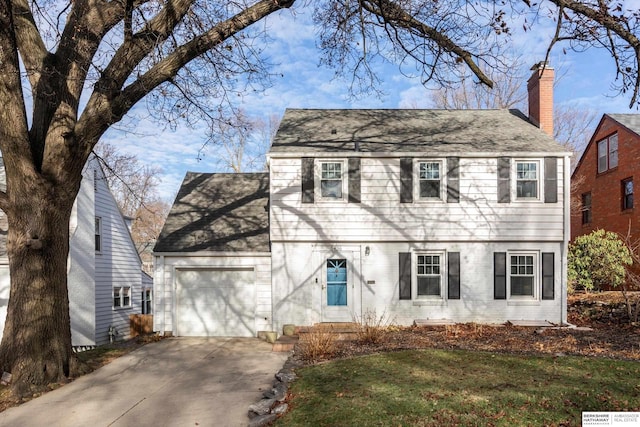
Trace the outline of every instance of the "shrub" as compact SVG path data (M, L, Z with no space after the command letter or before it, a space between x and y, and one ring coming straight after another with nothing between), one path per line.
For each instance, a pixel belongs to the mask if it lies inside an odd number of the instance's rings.
M632 259L629 249L615 233L602 230L596 230L589 234L578 237L569 247L568 266L569 292L581 289L586 291L601 290L604 285L608 285L614 288L624 283L626 267L632 263Z
M366 310L363 315L359 318L355 315L354 320L356 327L357 339L359 343L367 344L377 344L382 341L387 330L392 322L387 318L385 313L378 317L375 310Z
M302 359L309 362L315 362L329 358L336 352L336 335L332 330L322 327L316 326L311 328L308 333L300 334L300 340L298 346L298 350Z

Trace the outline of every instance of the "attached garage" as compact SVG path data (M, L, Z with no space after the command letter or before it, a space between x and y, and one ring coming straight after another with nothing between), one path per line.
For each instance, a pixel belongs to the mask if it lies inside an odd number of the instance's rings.
M272 316L271 261L268 210L269 173L229 174L189 173L185 177L154 249L154 331L177 336L236 337L257 336L259 332L273 330Z
M255 315L256 311L256 287L255 272L251 269L176 269L176 311L177 335L184 336L214 336L243 337L256 335Z

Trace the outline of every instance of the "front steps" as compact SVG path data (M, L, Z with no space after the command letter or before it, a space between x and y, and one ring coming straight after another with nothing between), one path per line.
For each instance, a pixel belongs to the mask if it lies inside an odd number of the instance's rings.
M329 323L318 323L312 326L294 326L292 335L281 335L273 345L272 351L281 352L285 352L292 351L299 339L306 334L317 332L323 333L321 332L335 334L335 339L340 340L354 340L357 336L357 324L350 322L333 322ZM285 327L285 330L290 331L290 328Z

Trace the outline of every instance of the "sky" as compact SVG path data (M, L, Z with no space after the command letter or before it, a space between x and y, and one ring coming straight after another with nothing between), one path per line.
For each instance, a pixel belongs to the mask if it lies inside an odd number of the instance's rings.
M266 25L271 38L268 48L269 60L274 63L273 72L279 76L264 93L247 94L239 104L249 115L266 120L272 115L282 116L286 108L430 108L429 91L422 86L419 80L410 80L399 73L397 67L391 65L379 67L384 97L371 96L351 101L347 95L348 82L333 79L334 71L321 66L309 7L291 10L284 10L267 18ZM101 140L114 146L122 153L135 155L142 164L161 168L159 191L161 198L172 203L186 172L227 172L218 160L221 147L214 145L202 146L206 138L204 129L191 129L181 126L176 129L163 128L148 118L142 101L127 119L135 128L134 132L121 130L124 126L116 126L105 134ZM554 106L574 105L590 108L596 112L596 123L604 113L638 113L637 109L629 109L629 98L617 94L611 86L616 76L613 60L603 51L594 49L578 54L570 52L564 53L560 45L552 54L550 64L562 78L555 85ZM544 59L547 43L554 29L537 26L534 31L513 33L513 50L521 53L523 62L532 65Z

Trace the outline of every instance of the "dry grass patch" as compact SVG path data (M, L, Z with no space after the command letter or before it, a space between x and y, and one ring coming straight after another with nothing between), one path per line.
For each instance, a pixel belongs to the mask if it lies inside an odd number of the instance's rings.
M322 360L331 358L337 352L336 339L336 335L331 328L326 328L318 326L314 326L307 332L300 335L300 339L297 348L298 355L305 361L312 363Z

